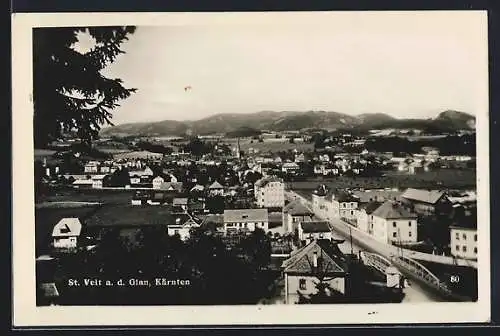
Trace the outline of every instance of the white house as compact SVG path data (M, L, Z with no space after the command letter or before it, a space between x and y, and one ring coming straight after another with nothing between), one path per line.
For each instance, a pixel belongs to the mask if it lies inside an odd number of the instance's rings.
M373 213L383 202L372 201L372 202L362 204L357 212L357 220L356 224L359 229L363 231L372 234L371 230L373 221Z
M461 221L456 223L450 227L450 243L451 255L458 258L477 260L478 243L477 226L477 220L476 216L467 216Z
M53 246L54 248L65 249L72 249L77 247L78 239L81 233L82 225L78 218L63 218L55 225L52 232Z
M99 189L103 187L103 179L104 179L106 175L93 175L91 179L92 181L92 188L97 189Z
M284 189L284 185L283 180L275 177L266 177L257 181L254 185L254 193L256 201L258 207L263 208L282 208L285 202Z
M208 188L209 192L212 196L222 196L224 193L224 188L218 181L214 181Z
M255 231L256 228L260 228L267 232L269 227L269 218L267 209L225 209L224 212L224 230L226 234L241 231L245 232L246 231Z
M300 223L298 227L298 237L300 241L305 241L308 245L312 240L325 239L330 240L333 238L331 229L326 221L306 221Z
M344 295L346 287L347 270L343 264L338 262L345 258L336 243L326 240L312 240L309 244L299 249L292 254L290 258L284 261L282 265L284 275L285 289L285 304L294 304L298 303L300 295L308 296L317 293L317 283L320 281L318 277L323 277L327 281L330 288Z
M99 169L99 162L95 161L90 161L86 163L84 167L84 172L87 173L97 173Z
M181 240L185 241L185 240L189 239L191 229L200 227L201 226L192 219L190 219L183 223L182 222L181 218L176 218L176 223L174 224L168 225L167 229L168 235L173 236L178 234L179 235Z
M375 210L372 213L373 219L370 225L372 226L369 229L374 237L379 241L390 244L395 243L413 243L417 242L417 215L410 212L398 202L390 201L386 201Z
M163 183L165 182L164 178L160 176L156 176L152 181L152 185L153 189L160 189L162 184Z
M287 173L295 173L299 171L300 170L300 166L297 163L293 162L284 162L282 166L282 172Z
M77 179L72 183L73 187L80 189L89 189L93 187L94 183L92 179Z
M295 232L298 228L300 222L308 221L312 221L314 217L314 213L298 201L294 201L286 206L283 211L284 213L284 218L283 220L284 228L287 232L291 233Z
M332 195L332 214L333 218L342 218L350 220L355 220L357 216L357 211L359 200L359 198L352 194L347 192L338 192L337 194Z

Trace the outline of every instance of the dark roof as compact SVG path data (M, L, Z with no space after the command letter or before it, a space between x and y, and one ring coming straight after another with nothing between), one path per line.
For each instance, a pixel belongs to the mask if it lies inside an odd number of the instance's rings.
M305 222L301 222L300 225L305 233L324 232L330 232L331 230L327 221L307 221Z
M366 210L364 211L368 214L372 214L377 208L383 204L382 202L373 201L373 202L366 203L362 205L361 209Z
M442 191L434 190L428 190L418 189L408 188L402 195L403 198L410 200L422 202L430 204L435 204L446 194Z
M396 202L391 201L387 201L380 205L374 212L373 210L372 215L386 219L404 219L411 218L413 219L418 217L409 211L400 204Z
M285 273L289 273L310 274L314 272L313 261L314 255L316 252L317 257L322 259L322 263L321 272L327 274L345 274L347 269L346 264L346 259L340 250L337 245L328 240L313 240L309 244L298 250L288 259L283 262L282 266Z
M336 192L334 200L340 202L358 202L359 200L359 198L355 196L348 192L342 191L337 193Z
M359 202L366 203L374 201L383 202L387 200L399 200L401 197L402 191L386 190L368 190L364 191L355 191L351 192L356 196L359 197Z

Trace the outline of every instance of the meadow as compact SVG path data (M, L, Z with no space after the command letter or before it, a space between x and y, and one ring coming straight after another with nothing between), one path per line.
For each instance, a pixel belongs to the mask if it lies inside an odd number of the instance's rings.
M441 169L435 171L423 172L411 175L394 172L387 172L385 176L377 177L349 177L343 176L325 179L319 178L314 178L307 181L293 182L287 183L288 188L299 191L312 192L319 184L323 184L332 189L354 189L358 188L371 189L396 188L402 189L411 188L436 189L476 189L476 174L475 170Z

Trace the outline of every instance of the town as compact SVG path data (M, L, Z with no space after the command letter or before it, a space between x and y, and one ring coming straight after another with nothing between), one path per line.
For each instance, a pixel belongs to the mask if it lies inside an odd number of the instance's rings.
M427 301L477 301L477 261L478 245L477 222L475 131L470 129L436 133L415 129L396 129L345 130L260 131L244 129L229 133L179 136L102 135L88 148L72 135L35 152L35 171L37 300L39 305L132 304L276 304L406 302ZM110 281L137 279L153 286L69 286L68 282L89 278ZM187 281L188 285L155 286L155 279L168 279L169 284Z

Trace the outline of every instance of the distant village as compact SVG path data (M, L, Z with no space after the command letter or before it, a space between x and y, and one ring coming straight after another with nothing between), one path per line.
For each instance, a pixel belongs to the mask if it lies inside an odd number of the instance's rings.
M377 130L364 137L347 133L333 135L285 132L264 132L258 136L229 138L223 135L174 137L169 139L151 137L101 138L94 146L94 151L79 150L73 139L54 143L50 149L35 151L35 187L37 234L37 279L41 304L66 304L72 300L104 299L104 294L99 290L83 299L67 288L67 278L85 268L96 277L120 277L111 265L124 263L105 254L113 249L131 257L122 267L121 276L140 278L147 273L173 274L199 280L193 288L180 290L188 302L198 302L202 287L222 277L204 268L232 264L235 271L241 267L241 277L221 280L227 286L223 289L214 287L211 302L262 303L369 302L393 300L404 292L406 276L398 271L392 276L366 265L361 252L352 250L352 238L336 231L334 225L340 225L371 241L409 251L467 262L477 262L478 247L475 154L468 149L475 145L475 133L459 132L438 137L427 137L415 130L394 134L394 130ZM256 290L230 299L221 297L241 280ZM400 139L416 144L406 153ZM149 266L140 261L146 255L151 255L148 262L159 263ZM168 251L161 246L173 244L179 248ZM205 253L195 252L207 243ZM163 296L155 291L152 300ZM448 147L432 146L433 141ZM167 290L169 296L182 300Z

